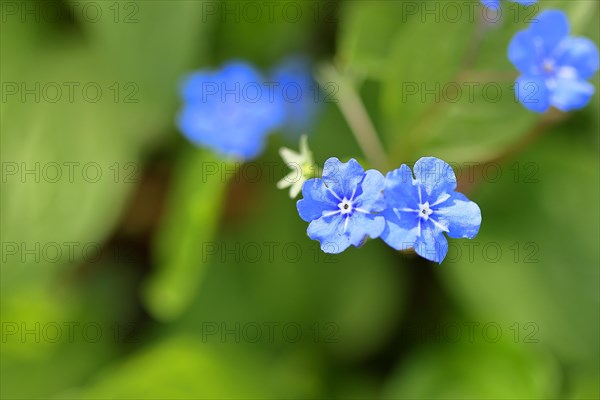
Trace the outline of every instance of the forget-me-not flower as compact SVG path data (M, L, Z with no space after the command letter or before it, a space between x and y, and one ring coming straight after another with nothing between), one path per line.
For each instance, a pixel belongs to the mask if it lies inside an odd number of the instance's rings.
M320 95L318 86L312 75L310 63L306 58L299 56L285 58L273 71L271 77L275 87L275 92L280 98L285 107L286 113L285 121L282 127L284 131L295 137L310 130L313 123L319 110Z
M223 156L245 159L252 159L259 155L263 148L265 136L284 122L285 110L281 101L266 84L261 75L250 65L240 62L233 62L216 71L200 71L193 74L185 80L181 93L184 102L184 106L178 118L178 126L187 138L197 145L209 148Z
M310 223L307 231L309 238L320 241L322 250L327 253L340 253L351 245L359 247L368 237L375 238L381 234L385 226L385 221L383 217L377 214L385 209L385 204L383 196L384 178L382 174L375 170L364 171L363 167L353 158L345 164L336 158L329 158L325 163L322 178L311 179L305 182L302 189L303 198L297 202L297 208L301 218Z
M551 105L562 111L568 111L584 107L589 101L594 92L594 86L587 81L599 68L599 55L597 46L589 39L581 37L574 37L569 35L569 23L564 12L557 10L546 10L536 17L537 22L532 22L528 29L518 32L511 41L509 48L509 59L522 74L518 79L515 85L515 91L520 102L528 109L538 112L545 112Z
M380 237L395 250L406 250L412 248L421 256L432 261L441 263L448 252L448 243L444 233L453 238L474 238L478 232L481 222L481 213L479 207L462 194L455 191L457 184L455 175L451 167L442 160L432 157L423 157L414 164L414 178L409 167L403 164L400 168L386 174L384 191L387 208L382 214L386 220L386 227Z

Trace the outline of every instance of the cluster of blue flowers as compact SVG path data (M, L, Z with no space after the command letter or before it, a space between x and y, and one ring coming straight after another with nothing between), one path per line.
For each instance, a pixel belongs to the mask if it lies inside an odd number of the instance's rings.
M193 73L184 80L181 91L184 104L177 121L178 127L190 141L199 146L209 148L223 157L247 160L257 157L263 151L266 135L278 129L295 133L308 128L317 108L313 94L315 87L307 61L297 58L286 60L272 71L268 79L264 77L252 66L243 62L230 62L218 70L204 70Z
M404 165L384 176L377 170L365 171L355 159L343 164L336 158L330 158L325 163L322 178L311 179L305 182L302 190L303 198L296 203L300 218L310 223L307 232L309 237L320 242L322 251L329 253L339 253L351 246L361 246L367 238L380 238L396 250L414 249L417 254L429 260L441 263L448 252L448 243L444 233L452 238L472 238L477 235L481 222L481 212L478 206L456 190L457 182L452 168L442 160L432 157L418 159L414 166L414 177L409 167Z
M420 158L414 165L414 172L406 164L384 176L377 170L365 171L355 159L343 164L336 157L326 160L321 178L308 179L316 176L311 154L304 136L299 154L285 148L280 151L284 159L296 164L302 178L294 182L283 180L278 183L279 188L289 188L292 199L302 189L303 198L296 203L300 217L309 223L307 233L310 238L319 241L324 252L339 253L351 246L360 246L369 238L379 238L396 250L412 250L427 259L441 264L448 251L448 238L472 238L477 235L481 222L481 212L478 206L456 190L457 184L455 175L448 163L433 157ZM215 71L207 70L194 73L184 81L181 92L184 104L178 118L178 126L187 138L197 145L211 149L222 156L248 160L257 157L262 151L267 134L276 130L288 132L294 137L308 130L318 110L316 87L306 60L296 57L285 60L271 71L267 80L251 65L241 62L232 62ZM594 92L594 86L587 81L599 70L599 54L597 46L589 39L571 36L567 16L560 10L546 10L538 15L526 29L517 33L509 44L508 57L521 74L514 85L517 98L528 109L535 112L545 112L552 106L562 111L569 111L585 107ZM500 0L480 0L485 7L499 7ZM532 5L537 0L511 0L524 5Z

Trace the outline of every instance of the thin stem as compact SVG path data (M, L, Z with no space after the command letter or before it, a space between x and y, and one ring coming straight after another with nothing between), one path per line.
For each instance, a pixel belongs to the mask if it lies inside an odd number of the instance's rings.
M388 167L387 157L372 122L360 97L349 82L342 76L332 64L325 64L319 70L317 74L317 79L324 88L326 84L333 82L337 85L338 92L335 95L339 109L347 122L358 144L368 161L373 167L384 170Z

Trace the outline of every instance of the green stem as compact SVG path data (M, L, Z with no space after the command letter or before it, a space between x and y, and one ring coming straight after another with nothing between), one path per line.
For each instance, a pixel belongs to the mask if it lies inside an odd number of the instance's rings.
M594 18L596 18L596 8L598 7L598 3L590 0L591 1L581 1L576 3L571 12L569 20L570 20L571 30L573 34L580 35L584 34L584 27L590 26L590 21Z
M387 157L377 134L374 126L360 97L349 82L344 78L332 64L325 64L319 70L317 74L317 79L323 87L328 83L336 83L338 91L335 95L339 109L347 122L358 144L368 161L372 166L381 170L385 171L388 166Z

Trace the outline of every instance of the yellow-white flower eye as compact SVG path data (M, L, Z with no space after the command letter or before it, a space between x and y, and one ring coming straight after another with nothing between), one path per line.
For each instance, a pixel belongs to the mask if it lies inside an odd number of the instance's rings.
M300 139L299 152L284 147L280 148L279 153L286 165L291 169L290 173L277 183L277 187L280 189L284 189L290 187L290 198L296 198L301 191L303 183L309 179L315 177L318 169L314 163L311 150L310 152L308 145L307 135L302 135Z

